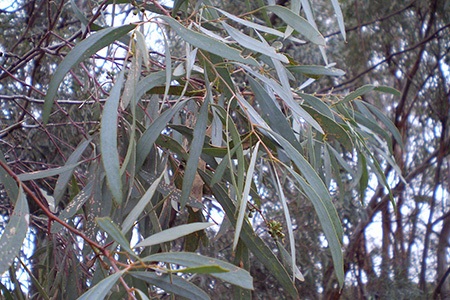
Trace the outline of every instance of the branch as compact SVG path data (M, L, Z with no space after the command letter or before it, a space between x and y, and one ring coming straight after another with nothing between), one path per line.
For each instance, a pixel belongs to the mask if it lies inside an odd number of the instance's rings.
M391 54L387 57L371 67L354 76L354 77L335 86L331 88L331 89L336 90L337 89L345 86L355 81L364 75L368 73L385 63L392 59L394 57L411 51L417 48L422 46L427 43L431 41L442 31L450 27L450 23L445 25L426 38L414 45L409 48ZM322 93L327 92L330 88L325 88L321 90L317 93Z

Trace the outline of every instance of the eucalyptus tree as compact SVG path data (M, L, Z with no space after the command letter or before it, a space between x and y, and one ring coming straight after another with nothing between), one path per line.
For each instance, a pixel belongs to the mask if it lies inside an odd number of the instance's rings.
M226 5L207 1L176 1L170 6L158 1L83 1L48 1L16 2L2 14L5 35L1 45L3 53L1 70L2 136L1 166L3 231L0 240L0 272L7 274L2 282L2 296L13 298L73 299L163 298L170 294L190 299L207 299L228 294L235 298L276 297L298 298L300 294L313 298L321 292L344 288L348 260L341 250L353 242L343 228L352 216L339 217L338 211L349 205L360 206L369 185L376 181L387 191L386 199L394 200L383 167L397 168L393 156L394 146L402 149L402 138L394 124L373 105L360 100L367 93L386 93L398 98L402 95L390 86L369 84L338 94L305 92L315 81L345 75L344 71L334 66L328 55L327 43L314 18L312 9L307 1L292 1L289 6L274 5L273 1L250 3L241 11L226 10ZM343 15L337 1L331 1L337 27L346 40ZM299 60L288 52L292 45L302 46L309 56Z
M448 260L449 242L448 166L449 144L449 53L449 7L447 1L398 1L394 3L381 1L374 2L346 1L341 5L346 21L348 43L344 47L335 41L339 33L329 29L324 34L335 49L333 58L348 73L329 87L318 87L321 92L346 93L358 86L370 83L386 84L401 91L401 97L363 95L363 101L382 108L383 114L394 122L405 144L404 148L397 146L394 138L395 158L404 180L399 177L389 165L382 166L386 177L395 185L392 190L395 202L391 202L387 191L380 185L370 185L374 192L361 199L367 205L355 212L355 207L340 213L353 216L347 227L350 239L345 251L345 267L355 280L355 291L367 297L376 296L383 298L447 298L450 290L450 265ZM381 235L372 235L375 230ZM338 297L336 289L333 294Z

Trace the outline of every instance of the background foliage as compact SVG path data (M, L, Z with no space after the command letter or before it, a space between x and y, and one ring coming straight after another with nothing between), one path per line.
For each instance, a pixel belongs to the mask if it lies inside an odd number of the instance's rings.
M450 94L448 1L304 1L173 1L34 1L15 1L1 11L0 62L1 143L0 250L1 295L7 299L37 299L166 298L174 294L190 299L239 298L366 299L443 298L450 296L448 169L449 141L448 125Z

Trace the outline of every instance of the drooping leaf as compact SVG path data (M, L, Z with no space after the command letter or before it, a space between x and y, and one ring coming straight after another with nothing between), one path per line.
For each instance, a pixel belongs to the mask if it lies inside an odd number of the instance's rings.
M253 151L248 169L246 175L244 188L242 193L242 197L240 199L240 203L238 203L238 212L235 229L235 233L233 243L233 250L235 250L237 245L244 220L246 216L246 212L247 204L250 192L251 184L253 181L253 175L258 155L259 147L260 143L259 140Z
M247 49L258 52L278 60L286 63L290 63L286 56L278 52L272 47L251 37L246 35L222 21L222 25L227 31L234 40L241 45Z
M296 267L297 269L296 261L295 240L293 230L292 222L289 211L288 206L287 200L284 194L282 185L277 172L275 171L276 184L277 191L282 205L283 211L285 217L289 240L290 248L290 265L292 269L293 277L293 281L297 274Z
M183 273L207 274L216 273L225 273L230 271L218 265L205 265L203 266L191 267L177 270L173 270L170 272Z
M184 208L191 192L192 188L197 172L197 170L202 152L205 136L208 118L208 112L209 104L212 99L212 92L207 76L206 78L206 86L207 92L198 114L193 134L193 138L190 146L189 153L189 157L186 166L183 179L180 202L182 208Z
M323 76L341 76L345 75L345 71L335 68L331 68L322 66L310 65L312 66L302 65L300 66L287 66L288 70L294 73L299 73L304 75L308 77L316 78Z
M130 247L130 243L128 241L122 233L116 224L112 221L110 217L103 217L101 218L96 218L96 221L100 228L106 232L112 239L120 245L121 249L123 249L132 255L135 255L133 251Z
M91 180L86 185L79 194L77 194L65 208L64 210L59 213L58 217L62 220L66 222L77 213L91 196L92 191L95 181ZM51 229L51 233L56 233L60 231L62 227L62 225L58 223L54 223Z
M10 267L13 262L15 257L19 254L28 230L30 219L29 210L27 200L21 185L19 185L18 192L18 197L15 203L14 212L9 216L9 220L0 237L0 274L3 274Z
M97 32L87 38L75 46L67 55L59 65L55 72L49 85L45 99L42 115L43 123L46 124L50 116L52 105L58 89L65 76L70 70L70 69L97 52L101 49L109 45L119 38L125 35L130 31L135 28L135 25L125 25L118 27L111 27Z
M325 132L324 139L328 141L328 139L339 142L345 149L351 152L354 148L353 143L348 133L342 126L342 125L324 115L321 114L317 111L312 108L305 106L304 108L310 115L314 117L317 122L318 122Z
M81 162L73 164L68 164L64 166L55 168L48 169L40 171L36 171L27 173L23 173L16 176L22 181L28 181L45 178L50 177L57 175L59 175L65 172L69 172L73 171L74 168L81 164Z
M149 154L154 145L155 142L168 123L179 110L185 105L186 101L187 100L179 102L170 109L163 112L145 131L142 135L138 142L136 150L137 154L136 165L136 169L139 170L148 154Z
M150 246L159 244L174 240L178 238L182 237L194 232L205 229L215 224L211 223L195 222L197 223L192 223L176 226L162 231L152 235L146 238L135 246L135 248L142 247Z
M188 299L209 300L210 298L204 291L195 285L177 276L167 274L159 275L153 272L134 271L128 273L134 277L145 281L150 284L158 287L169 293L172 293L179 296L183 297L184 299Z
M265 83L269 87L277 94L281 97L281 98L292 111L294 113L295 117L302 118L308 123L321 133L324 133L317 121L301 107L299 103L294 100L293 96L291 91L283 87L274 80L263 75L244 65L239 65L243 68L248 72Z
M16 182L6 171L6 170L1 167L0 168L0 183L4 185L3 186L8 196L12 201L14 204L18 196L18 186ZM7 163L4 156L2 151L0 151L0 161L4 163L4 164L8 164Z
M272 35L285 38L285 34L282 32L273 28L264 26L257 23L253 22L240 18L235 15L229 13L218 8L214 7L212 8L216 10L228 18L249 28L252 28L260 32L264 32L269 34ZM295 39L292 40L296 41ZM302 42L304 41L299 41Z
M307 20L300 16L296 14L287 8L281 6L275 5L277 6L268 6L266 9L274 13L281 19L298 32L304 36L309 40L315 44L325 46L326 43L324 38L316 28L310 24Z
M343 229L341 224L335 207L333 206L331 198L323 182L305 158L289 143L279 134L272 132L272 134L276 140L283 148L286 152L288 156L294 163L303 175L304 178L290 168L286 168L295 178L305 193L313 204L320 221L326 237L329 244L337 277L340 285L342 286L344 282L343 256L341 247L341 243L343 236Z
M313 204L320 221L329 245L329 248L332 255L334 268L339 284L342 288L345 276L344 270L343 255L341 247L342 231L342 227L341 225L335 209L329 199L321 199L321 196L300 176L296 172L291 172L309 199Z
M370 112L374 114L385 127L389 130L396 141L400 146L402 148L404 147L403 142L403 140L400 133L398 129L392 121L383 113L377 108L371 104L363 101L355 100L355 104L359 107L358 108L365 106L370 110Z
M124 79L124 71L121 71L118 78L110 93L110 95L105 104L101 121L100 140L100 145L103 165L104 167L109 188L113 196L114 201L119 205L122 201L123 194L122 189L122 180L120 174L120 166L117 141L118 121L118 108L121 94L120 94Z
M55 200L55 205L56 207L63 196L67 186L72 176L73 172L73 168L69 170L60 174L54 189L53 196ZM91 141L93 139L89 138L82 141L72 153L67 160L65 165L73 165L77 164L81 156Z
M335 13L338 23L340 31L343 37L344 41L346 41L346 34L344 20L342 11L340 7L339 2L338 0L331 0Z
M261 109L262 116L269 122L271 128L275 131L283 135L295 148L300 149L301 148L300 144L296 138L291 126L288 121L285 115L281 111L276 104L267 93L263 87L255 80L249 76L248 79L251 87L255 95L255 99L259 105Z
M140 215L144 210L147 205L150 201L163 177L164 173L163 171L159 178L156 179L145 193L127 216L123 222L122 225L122 233L125 234L131 229L133 225L138 219Z
M196 267L216 265L228 272L221 273L211 273L211 275L222 280L246 289L253 289L253 280L249 273L249 272L230 263L213 258L203 256L195 253L187 252L173 252L169 253L158 253L144 258L141 260L149 262L154 261L176 264L190 268L196 268Z
M259 66L258 65L257 61L252 58L244 58L238 50L230 47L227 45L221 42L203 34L193 31L185 27L178 22L174 19L167 16L161 16L160 18L164 19L169 25L172 29L176 31L179 36L188 43L194 46L222 57L230 60L239 62L255 66Z
M79 300L103 300L111 290L119 279L125 272L125 270L122 270L110 275L91 288L86 292L77 299Z
M240 239L245 243L248 248L267 269L271 271L272 274L291 297L298 298L298 293L290 278L290 277L286 270L274 254L259 236L255 234L251 226L246 222L244 222L240 236ZM229 197L228 194L220 184L216 184L210 187L217 201L220 203L229 219L232 224L236 224L235 212L236 208L233 202ZM209 185L211 180L210 176L204 172L199 172L205 183Z
M293 276L300 281L304 281L305 280L303 275L297 265L292 266L292 261L293 261L291 256L286 250L282 244L278 241L277 242L277 247L279 251L283 262L289 267L293 270Z

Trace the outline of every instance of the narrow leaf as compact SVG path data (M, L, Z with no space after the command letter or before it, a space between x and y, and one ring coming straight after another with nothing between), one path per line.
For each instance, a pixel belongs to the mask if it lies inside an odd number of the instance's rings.
M308 77L316 78L316 79L321 76L341 76L346 75L344 71L336 68L332 68L328 67L312 65L302 65L300 66L287 66L288 70L294 73L299 73L304 75Z
M82 207L91 196L92 190L94 186L95 182L94 180L90 180L82 190L79 194L76 195L66 207L63 211L61 211L58 217L62 220L66 222L76 214ZM57 233L62 227L62 225L58 223L53 223L51 230L52 233Z
M18 197L18 186L15 180L8 174L4 168L0 167L0 183L3 184L3 188L4 188L8 196L12 201L15 205L15 202ZM2 151L0 151L0 159L3 163L7 164L7 163L4 156Z
M88 291L78 298L78 300L103 300L111 290L114 286L119 278L123 275L125 271L123 270L122 270L111 275L102 280L97 284L93 287L91 287Z
M112 218L106 217L102 217L104 218L96 218L96 222L102 230L103 230L116 242L120 245L121 249L123 249L132 255L135 255L133 251L130 247L130 245L128 241L119 229L117 225L115 225L111 219Z
M338 22L339 28L345 42L346 40L346 34L344 20L342 11L340 7L339 2L338 0L331 0Z
M323 133L323 130L314 118L305 111L294 99L291 91L284 88L274 80L263 75L244 65L239 65L244 69L265 83L269 87L277 94L279 95L286 104L292 111L295 117L300 117L304 119L308 123L321 133Z
M194 46L220 56L227 59L255 66L259 66L258 65L257 61L252 58L244 58L239 51L217 40L203 34L188 29L172 18L167 16L161 16L160 18L164 19L168 23L172 29L176 31L179 36L188 43Z
M344 270L343 255L341 247L342 233L342 228L336 211L330 199L322 199L320 195L300 176L296 173L288 169L298 182L310 201L313 203L315 210L318 216L329 246L330 252L331 252L335 271L339 284L342 288L344 282L345 275Z
M293 262L291 255L290 255L279 241L277 241L277 247L279 251L283 262L287 264L287 266L291 268L293 271L293 276L299 280L300 281L304 281L304 277L300 270L299 270L298 266L294 265L292 265L292 260Z
M265 89L255 80L252 77L248 76L249 83L255 95L255 99L258 103L261 109L262 116L269 122L271 128L275 131L282 135L293 145L298 149L301 149L300 143L298 141L285 115L283 114L274 101L267 93Z
M373 90L374 90L375 86L371 85L365 85L357 89L349 94L342 100L339 102L343 104L353 100Z
M208 110L209 104L212 99L212 93L210 85L206 75L206 86L207 92L202 105L199 112L195 126L193 134L193 138L190 147L189 154L189 158L186 164L181 192L181 196L180 201L182 210L184 208L191 192L193 183L195 179L200 158L202 151L206 133L206 129L208 120Z
M244 189L239 205L239 209L236 222L234 239L233 244L233 251L235 250L238 242L245 216L246 216L246 209L252 181L253 183L253 175L258 154L260 142L258 141L254 149L252 154L250 163L247 171Z
M244 242L247 247L268 270L271 270L272 275L276 278L281 285L293 298L298 299L298 293L290 278L290 277L286 270L272 251L258 235L256 235L252 227L246 222L244 222L240 236L240 239ZM220 184L210 185L211 177L204 172L199 172L205 182L209 185L216 199L222 206L227 216L232 224L236 224L235 210L236 208L233 202L228 195L227 191Z
M155 87L160 85L165 84L166 76L166 72L164 71L157 71L159 72L152 73L149 75L140 80L137 85L135 93L136 99L140 99L145 93L149 91Z
M326 43L324 38L316 28L310 24L307 20L300 16L296 14L287 8L278 5L276 6L268 6L266 9L274 13L287 24L293 28L298 32L304 36L309 40L315 44L325 46Z
M276 52L275 48L272 47L244 34L238 30L232 27L224 22L222 22L222 25L234 40L242 46L248 49L268 56L283 62L285 63L289 63L287 57L282 54Z
M280 37L284 37L284 33L273 28L267 27L247 20L240 18L235 15L229 13L218 8L214 7L211 8L215 9L228 18L249 28L252 28L258 31L263 32Z
M125 35L135 27L135 25L126 25L119 27L113 27L102 30L99 31L82 41L73 48L59 65L55 72L49 85L45 99L42 115L43 123L46 124L50 116L52 105L60 84L63 80L65 76L70 70L73 67L82 61L88 58L103 48L109 45L119 38Z
M195 253L185 252L173 252L169 253L162 253L151 255L142 259L144 261L155 261L176 264L190 268L200 267L207 265L216 265L225 270L228 271L224 273L211 273L211 275L222 280L246 289L253 289L253 281L249 272L230 263L213 258L203 256Z
M202 274L221 273L225 273L230 271L218 265L203 265L205 266L191 267L177 270L173 270L170 272L179 273L189 273Z
M26 173L19 174L18 177L21 181L28 181L45 178L50 177L61 174L65 172L69 172L73 171L74 168L81 164L81 162L79 163L67 165L60 167L54 168L38 171Z
M122 225L122 233L125 234L130 230L133 225L138 219L140 215L144 210L148 203L149 203L155 192L164 175L163 171L159 178L156 179L145 193L127 216L123 222Z
M318 122L325 132L324 139L325 140L329 139L337 142L341 144L344 148L350 152L354 149L353 143L348 133L340 124L324 115L320 114L319 112L312 108L304 106L304 109Z
M289 157L303 174L304 178L290 168L286 168L296 179L305 193L313 204L317 213L326 237L329 244L336 273L340 286L342 286L344 282L343 256L341 246L341 241L343 237L343 229L336 210L332 203L328 190L318 175L305 158L290 144L279 134L272 132L273 137L283 148Z
M122 182L120 174L120 166L117 142L118 120L118 109L120 97L120 93L124 80L124 69L120 74L110 93L110 95L105 104L101 121L100 140L102 159L106 175L108 185L114 200L119 205L122 201Z
M333 113L328 105L327 105L320 99L312 95L303 93L298 93L298 95L304 99L304 105L309 105L320 113L324 115L333 120L335 120Z
M60 174L56 183L54 191L53 196L55 200L55 205L56 207L63 196L67 186L72 176L74 168L67 171ZM92 138L88 138L87 140L83 140L72 153L66 161L65 165L72 165L76 164L87 147L91 143Z
M15 257L19 254L28 230L29 224L29 210L27 200L22 188L19 184L18 197L16 201L14 210L10 216L8 224L6 225L0 238L0 274L3 274L10 267L13 262Z
M275 174L277 186L277 190L282 206L286 222L286 225L288 232L290 248L290 258L291 260L289 265L291 266L293 275L293 282L296 274L296 267L297 269L296 262L295 241L294 236L292 222L289 211L288 206L287 200L284 194L282 185L281 184L277 171L275 170ZM283 250L285 249L282 246Z
M148 154L149 154L155 142L161 133L165 128L174 115L183 107L186 101L181 101L169 109L165 111L148 127L142 135L138 142L136 150L137 154L136 165L136 169L139 170Z
M398 90L394 88L387 86L386 86L380 85L382 86L377 86L373 89L376 91L382 92L384 93L388 93L393 95L397 97L399 97L401 96L401 92Z
M148 237L136 245L135 248L155 245L174 240L200 230L202 230L213 225L213 223L196 222L192 223L181 225L167 229L152 235Z
M134 277L142 280L150 284L158 287L169 293L173 293L174 294L182 297L185 299L208 300L210 299L208 295L201 289L193 284L177 276L172 276L167 274L159 275L153 272L148 272L138 271L136 272L130 272L129 274Z
M380 121L391 133L396 141L400 146L402 148L404 147L402 138L400 133L398 129L392 121L383 113L377 108L374 106L366 102L360 101L355 101L355 102L358 107L361 105L368 107L368 108Z

